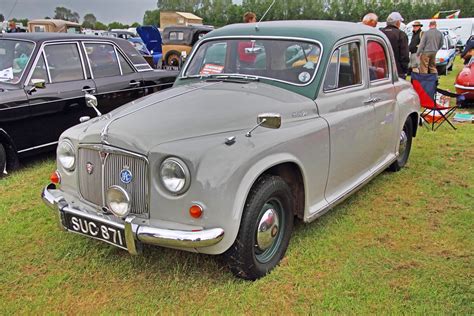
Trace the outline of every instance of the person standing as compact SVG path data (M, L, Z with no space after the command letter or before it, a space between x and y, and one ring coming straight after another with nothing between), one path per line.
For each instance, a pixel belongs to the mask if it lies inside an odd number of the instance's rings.
M243 22L246 23L255 23L257 22L256 15L255 13L251 12L246 12L243 17Z
M420 73L425 74L429 73L433 73L437 74L436 61L436 54L438 50L442 48L444 39L442 33L436 28L437 24L435 20L431 20L429 24L429 30L424 33L422 37L417 51L417 55L420 56Z
M387 27L380 29L387 37L391 44L395 59L397 68L398 76L405 80L408 69L409 60L408 37L404 32L399 29L402 21L404 20L399 12L392 12L387 18Z
M365 25L373 27L377 27L376 26L378 22L378 17L376 14L372 13L368 13L363 17L362 22Z
M412 37L409 46L410 57L409 70L410 71L414 69L418 69L419 67L419 59L417 53L418 47L420 43L421 39L423 35L422 26L423 26L420 21L415 21L412 26Z
M14 22L13 20L9 22L9 31L8 29L7 33L15 33L20 32L20 30L17 26L15 20Z

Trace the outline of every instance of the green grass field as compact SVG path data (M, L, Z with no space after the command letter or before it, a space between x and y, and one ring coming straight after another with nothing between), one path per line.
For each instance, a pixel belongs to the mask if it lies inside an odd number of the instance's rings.
M53 313L82 314L121 313L234 314L341 313L474 314L474 308L474 224L474 124L458 124L457 132L444 127L433 133L422 128L414 142L408 166L399 173L383 173L334 210L311 224L296 225L288 251L280 266L265 278L252 282L235 279L216 257L187 253L168 249L147 247L143 256L131 257L127 252L88 238L62 232L58 228L55 214L41 203L40 193L55 166L52 159L32 163L0 181L0 314L19 314ZM450 76L441 78L443 88L451 87L461 66L459 61Z

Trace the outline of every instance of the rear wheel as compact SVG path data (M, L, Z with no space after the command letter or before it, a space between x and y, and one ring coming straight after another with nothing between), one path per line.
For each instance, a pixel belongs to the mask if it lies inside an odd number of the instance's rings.
M180 57L179 53L175 51L172 51L167 54L165 59L166 63L166 65L171 66L175 66L175 67L179 66L180 61Z
M394 172L398 171L403 168L406 164L408 160L411 148L412 143L413 131L413 123L411 118L407 118L407 119L400 134L399 147L399 154L396 161L390 165L389 170Z
M277 265L283 257L288 246L293 226L293 200L289 186L279 176L262 176L251 190L247 199L238 235L234 243L224 256L234 275L247 280L255 280L265 275Z

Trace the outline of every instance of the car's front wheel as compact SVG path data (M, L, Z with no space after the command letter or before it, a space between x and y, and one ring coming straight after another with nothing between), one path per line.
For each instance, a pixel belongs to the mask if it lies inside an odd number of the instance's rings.
M225 254L226 260L232 272L238 277L249 280L255 280L265 275L277 265L284 256L290 240L294 220L293 207L294 203L290 188L283 179L277 176L264 175L260 178L250 191L245 206L238 235L233 245Z
M0 177L4 176L6 174L7 160L6 151L4 146L0 142Z
M413 123L411 118L407 118L407 119L400 134L399 145L399 154L396 161L390 165L389 170L394 172L398 171L403 168L406 164L408 160L411 148L413 135Z

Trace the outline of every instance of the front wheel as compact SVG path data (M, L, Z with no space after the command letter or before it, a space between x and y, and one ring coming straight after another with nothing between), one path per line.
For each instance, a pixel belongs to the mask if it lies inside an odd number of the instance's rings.
M403 168L406 164L408 160L411 148L412 143L413 131L413 123L411 118L407 118L407 119L400 134L399 145L399 154L396 161L390 165L389 170L394 172L398 171Z
M260 178L250 191L245 206L238 235L234 243L224 256L233 274L238 277L249 280L255 280L265 275L277 265L283 257L288 246L293 226L293 199L290 188L283 179L277 176L271 176L267 175Z
M6 174L7 168L7 162L6 151L3 145L3 144L0 143L0 177L4 176Z

